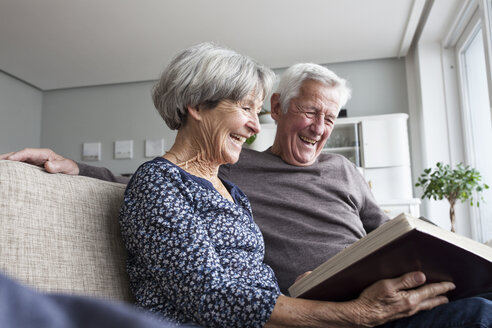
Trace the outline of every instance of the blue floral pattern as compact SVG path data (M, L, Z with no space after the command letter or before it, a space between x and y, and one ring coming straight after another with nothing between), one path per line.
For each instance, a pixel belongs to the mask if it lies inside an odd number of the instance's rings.
M178 322L192 322L209 327L262 327L270 316L280 292L273 271L263 263L264 249L263 239L258 227L253 221L250 203L238 187L227 181L223 181L235 201L231 202L220 195L208 181L189 174L164 158L157 158L143 164L133 176L126 190L120 214L120 222L124 241L128 251L127 267L133 292L138 305L153 312L158 313Z

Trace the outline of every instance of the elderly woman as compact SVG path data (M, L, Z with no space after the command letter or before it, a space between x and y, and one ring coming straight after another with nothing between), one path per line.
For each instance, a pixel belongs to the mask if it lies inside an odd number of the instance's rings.
M139 305L180 322L192 322L206 326L224 327L243 326L263 326L269 318L280 294L273 271L263 263L264 246L261 233L253 221L250 205L244 194L234 185L217 177L220 164L233 163L238 160L242 145L247 138L259 132L260 127L257 116L264 98L272 86L274 75L270 70L233 51L205 43L186 49L173 60L163 74L153 93L154 104L169 127L178 130L174 145L164 156L145 163L136 171L127 187L120 216L123 237L129 253L128 268L132 289Z

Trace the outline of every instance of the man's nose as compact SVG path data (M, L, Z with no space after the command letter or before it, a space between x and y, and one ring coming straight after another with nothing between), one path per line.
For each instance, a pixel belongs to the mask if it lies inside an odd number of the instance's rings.
M317 115L314 119L311 125L313 132L314 132L319 135L323 133L324 131L324 115Z

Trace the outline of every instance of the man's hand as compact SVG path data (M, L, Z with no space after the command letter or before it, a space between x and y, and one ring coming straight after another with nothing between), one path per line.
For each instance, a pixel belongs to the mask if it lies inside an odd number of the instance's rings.
M452 282L445 282L429 284L424 285L426 278L422 272L410 272L398 278L378 281L363 291L359 298L353 301L356 306L356 310L360 316L360 325L372 327L396 319L410 316L420 311L431 309L441 304L448 303L448 298L442 295L456 287Z
M32 148L27 148L20 151L3 154L0 155L0 160L5 160L20 161L40 166L45 168L47 172L54 173L60 173L76 175L79 174L79 167L75 162L59 155L50 149Z

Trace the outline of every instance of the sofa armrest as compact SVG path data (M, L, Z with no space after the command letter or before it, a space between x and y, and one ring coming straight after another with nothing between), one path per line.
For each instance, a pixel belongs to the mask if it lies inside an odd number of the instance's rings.
M126 253L121 237L118 219L118 213L123 197L125 185L102 181L86 177L47 173L41 168L23 163L0 160L0 270L17 279L40 290L47 291L65 292L95 296L116 300L132 301L125 267Z

